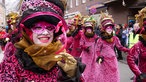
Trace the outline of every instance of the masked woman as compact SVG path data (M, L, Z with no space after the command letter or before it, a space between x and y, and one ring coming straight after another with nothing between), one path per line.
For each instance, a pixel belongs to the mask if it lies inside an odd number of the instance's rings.
M125 52L129 52L127 51L130 50L122 46L119 39L117 38L119 37L113 36L113 32L114 26L115 25L114 22L113 18L109 15L104 13L101 13L101 20L100 18L101 26L101 39L100 37L97 41L96 48L95 48L97 55L96 54L97 58L97 61L96 59L97 64L96 69L94 73L96 74L97 72L98 76L97 79L96 77L97 82L120 82L120 80L118 68L118 64L116 55L114 49L116 45L116 48ZM97 70L99 71L96 71Z
M128 55L127 57L127 61L130 68L135 75L135 77L134 82L146 82L146 7L144 8L143 9L139 11L139 13L135 15L136 17L137 24L139 28L135 29L135 31L138 35L139 33L139 41L135 44L134 45L130 50Z
M67 26L63 18L64 12L65 2L61 0L25 0L27 1L23 1L21 9L22 11L22 16L20 21L18 25L19 31L21 31L22 35L21 40L13 45L11 42L6 45L6 49L4 54L5 56L3 61L0 65L0 82L52 82L82 82L81 75L81 71L82 73L84 68L82 64L69 54L64 51L65 47L57 38L59 35L63 33L65 38L65 30Z

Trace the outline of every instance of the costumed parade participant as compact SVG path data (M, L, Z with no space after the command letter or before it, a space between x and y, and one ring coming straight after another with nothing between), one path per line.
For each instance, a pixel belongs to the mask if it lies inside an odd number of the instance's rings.
M7 21L10 21L8 22L7 22L7 26L4 27L6 28L2 27L1 28L2 30L0 32L0 44L2 48L3 52L4 51L6 43L9 42L15 43L14 42L19 40L20 39L18 35L18 28L17 30L16 26L18 22L19 14L16 12L11 12L9 13L8 13L7 17Z
M82 27L82 21L83 21L81 16L82 15L79 14L75 15L74 20L73 24L74 22L75 29L73 33L72 34L73 40L71 46L72 50L71 51L71 55L75 57L80 57L81 51L82 53L80 46L80 40L82 33L82 29L81 31Z
M72 33L74 32L75 28L75 26L73 24L73 20L68 20L68 28L66 36L67 34L67 42L66 49L68 53L71 53L72 50L71 45L73 40Z
M139 34L139 41L135 44L134 45L130 50L128 55L127 57L127 61L130 68L135 75L134 82L146 82L146 52L145 54L146 48L146 7L144 8L143 9L139 11L139 13L135 15L136 17L137 24L139 24L139 29L136 30L136 33Z
M27 0L22 2L22 6L21 8L22 12L22 16L20 21L18 25L19 31L21 31L22 35L21 40L13 45L12 42L7 43L6 48L4 54L4 59L2 63L0 63L0 82L51 82L83 82L81 75L85 67L82 63L69 54L64 51L66 43L64 43L64 45L56 38L63 33L65 38L66 33L65 30L67 26L64 19L63 19L66 2L65 0Z
M101 11L101 17L100 21L101 27L101 38L98 39L97 42L95 50L96 49L97 58L96 56L97 60L93 60L98 63L97 64L96 69L94 73L99 75L98 76L97 78L96 76L96 82L120 82L119 72L118 67L118 63L116 55L114 49L115 47L120 50L126 52L130 51L127 48L122 46L119 39L117 38L119 37L113 36L114 22L114 21L112 17L112 16L105 13L102 13ZM99 71L96 71L97 70Z
M95 27L95 21L93 17L88 17L85 21L83 30L83 34L80 41L80 45L82 49L82 52L80 57L82 58L82 62L87 65L86 66L86 67L83 73L83 76L85 80L85 82L97 82L96 77L97 79L98 75L96 75L95 71L98 71L98 69L94 70L93 72L93 69L95 69L95 66L94 66L96 62L93 61L95 57L95 55L96 55L94 51L95 51L95 42L97 41L98 37L95 33L94 31Z
M7 39L5 37L7 34L2 26L1 28L0 26L0 63L3 59L3 55L6 43L7 43Z
M17 28L16 27L19 17L19 14L16 12L10 12L7 16L7 25L8 23L6 30L7 33L10 33Z
M5 47L5 46L7 42L5 36L6 38L7 33L5 31L1 26L0 29L0 45L3 52Z
M17 26L19 21L18 21L20 16L18 12L9 12L7 16L7 23L6 30L7 34L6 38L9 38L9 41L13 43L17 42L17 40L18 42L20 38L19 33L19 32L16 26Z

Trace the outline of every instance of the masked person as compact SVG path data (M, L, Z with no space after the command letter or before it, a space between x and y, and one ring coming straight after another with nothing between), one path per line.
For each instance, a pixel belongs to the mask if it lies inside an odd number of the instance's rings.
M99 37L95 34L94 30L95 26L95 21L93 17L88 17L85 21L83 30L83 34L80 41L80 45L82 49L82 52L80 57L82 58L82 62L87 65L86 66L84 73L83 71L83 76L85 80L85 82L98 82L96 79L96 77L98 77L95 72L95 70L94 71L92 70L96 68L94 67L96 66L94 66L96 62L93 61L95 57L96 54L94 52L95 48L95 44L97 43L95 43L98 38ZM99 70L97 69L96 69L97 72Z
M67 34L67 42L66 49L68 53L71 53L72 49L72 46L71 45L73 40L72 33L74 32L75 28L75 26L73 24L73 20L72 19L68 21L68 28L66 36Z
M82 26L83 28L82 23L83 19L82 21L82 16L79 14L78 14L76 15L75 15L74 20L73 24L74 22L73 27L75 27L75 28L72 34L71 34L73 38L71 46L72 51L71 49L71 55L75 57L80 57L82 51L81 50L80 45L80 41L82 34Z
M146 58L146 7L144 8L143 9L139 11L139 13L135 15L136 17L137 24L139 28L135 29L135 31L138 35L139 33L139 41L133 45L132 49L131 47L129 53L127 57L127 61L130 68L135 75L134 80L134 82L146 82L146 60L145 62Z
M97 82L120 82L120 80L118 66L117 58L114 50L114 49L116 45L116 48L125 52L128 52L129 48L128 50L127 48L122 46L119 39L117 38L119 37L113 36L113 32L114 26L115 25L114 22L113 18L109 15L105 13L101 13L101 17L100 22L102 31L101 29L101 38L98 39L97 42L95 50L96 52L96 57L97 59L93 61L98 63L96 65L96 70L99 70L94 72L96 74L98 74L98 77L96 77Z
M0 28L0 46L3 52L5 47L7 40L6 42L6 37L7 33L2 29L4 28Z
M11 42L6 45L6 49L4 54L5 56L3 61L0 65L0 81L3 82L32 82L82 82L81 73L82 73L84 68L83 64L79 61L78 61L72 56L64 51L66 45L62 45L60 41L56 38L63 33L65 38L65 30L67 26L64 19L63 18L65 6L65 1L59 0L25 0L27 1L23 1L21 9L22 9L22 16L20 21L18 25L19 31L21 31L22 35L22 39L18 42L17 42L13 45Z

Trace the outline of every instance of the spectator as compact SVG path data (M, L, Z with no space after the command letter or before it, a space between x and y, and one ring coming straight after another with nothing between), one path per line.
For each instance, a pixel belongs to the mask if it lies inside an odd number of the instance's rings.
M121 44L122 38L122 30L123 32L122 25L120 24L118 24L114 27L116 27L116 29L115 33L118 38L119 38ZM122 53L122 52L115 47L116 51L117 49L118 58L117 56L118 60L123 60Z

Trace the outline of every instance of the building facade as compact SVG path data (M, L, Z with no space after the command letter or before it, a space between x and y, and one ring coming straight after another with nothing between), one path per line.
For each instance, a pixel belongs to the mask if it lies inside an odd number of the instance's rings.
M81 13L83 15L92 15L96 17L98 19L99 14L100 16L100 11L106 12L112 15L114 19L116 24L127 24L129 20L134 20L134 15L138 13L138 11L144 7L146 2L144 1L146 0L68 0L66 12L64 13L66 13L65 17L67 18L71 17L75 14L77 13Z

